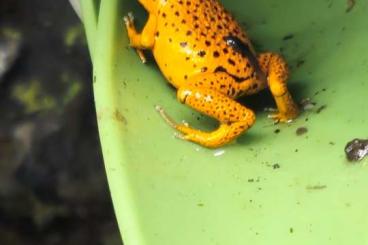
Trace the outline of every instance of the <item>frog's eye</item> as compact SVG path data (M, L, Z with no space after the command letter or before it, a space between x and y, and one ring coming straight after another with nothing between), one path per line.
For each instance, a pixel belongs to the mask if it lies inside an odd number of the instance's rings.
M234 36L226 36L223 38L227 45L233 48L236 52L240 53L244 56L248 57L252 55L253 55L248 45L240 40L240 39Z
M235 48L239 46L237 45L235 39L234 41L234 37L230 36L226 36L225 38L224 36L224 41L226 42L228 46L230 46L234 48Z

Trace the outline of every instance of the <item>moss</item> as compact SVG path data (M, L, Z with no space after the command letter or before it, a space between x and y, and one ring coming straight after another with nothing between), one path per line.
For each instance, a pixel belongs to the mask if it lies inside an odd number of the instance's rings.
M10 27L2 27L0 31L1 35L2 35L10 39L15 40L20 40L22 37L22 33L19 31Z
M49 110L55 108L56 104L56 100L51 96L45 94L41 86L41 83L37 80L32 80L26 84L19 84L14 87L12 93L12 97L24 106L25 113L33 113L38 111Z
M70 26L66 31L64 35L64 43L66 47L70 47L74 46L77 42L85 42L83 29L82 25L77 24L79 25Z
M82 88L82 83L78 79L74 78L69 74L66 72L64 73L63 73L61 77L61 81L64 83L67 88L66 91L62 96L62 104L65 105L66 105L71 101L78 95Z

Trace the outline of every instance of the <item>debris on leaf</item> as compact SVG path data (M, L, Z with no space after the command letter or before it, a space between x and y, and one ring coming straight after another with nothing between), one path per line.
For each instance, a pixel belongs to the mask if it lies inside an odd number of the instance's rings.
M300 127L296 130L296 134L299 136L300 136L308 132L308 129L305 127Z
M302 99L302 101L300 103L301 107L304 111L313 109L316 105L316 103L311 101L311 99L309 98L304 98L306 99Z
M318 114L327 108L327 106L325 105L323 105L319 107L316 112Z
M347 0L347 6L346 13L349 13L354 7L356 2L354 1L356 0Z
M296 66L298 68L304 64L305 62L305 60L298 60Z
M347 143L347 144L345 147L345 153L348 160L352 162L356 162L361 160L366 156L368 155L368 140L359 139L355 139L351 141Z
M217 150L214 152L214 156L217 157L218 157L224 154L225 152L225 150L219 149L220 150Z
M322 190L326 188L328 187L325 185L315 185L311 186L313 185L309 185L305 188L308 190Z
M294 36L293 34L289 34L285 36L284 36L282 40L285 41L289 40L295 37Z

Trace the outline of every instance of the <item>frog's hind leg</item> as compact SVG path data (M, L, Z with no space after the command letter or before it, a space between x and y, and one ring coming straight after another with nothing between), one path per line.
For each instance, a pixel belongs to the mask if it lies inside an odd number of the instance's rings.
M216 119L220 122L219 128L211 132L206 132L192 128L185 124L177 124L167 116L165 112L160 108L157 109L168 123L182 134L180 138L197 143L206 147L213 148L219 147L231 141L252 126L255 120L255 113L232 99L222 92L219 91L214 88L204 86L201 80L197 77L196 81L200 81L178 88L177 95L179 101L193 108L198 111ZM208 79L208 75L203 74L203 78ZM229 80L232 79L229 75ZM230 84L233 81L229 81Z
M277 122L287 122L297 117L299 113L298 108L287 88L286 84L288 77L288 70L287 65L283 58L279 55L274 53L261 53L258 58L261 68L268 78L268 85L272 94L274 98L278 109L278 113L269 116Z
M157 17L153 14L149 14L148 20L147 21L141 33L138 33L134 25L134 17L132 13L129 13L128 15L124 17L124 20L128 35L130 42L130 46L137 49L138 54L141 59L142 62L145 63L146 59L144 55L142 50L145 49L151 49L154 45L156 29L157 21Z

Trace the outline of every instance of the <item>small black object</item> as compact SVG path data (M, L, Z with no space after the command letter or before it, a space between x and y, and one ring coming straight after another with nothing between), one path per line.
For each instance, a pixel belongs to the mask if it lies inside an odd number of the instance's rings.
M346 147L345 145L345 150L346 156L348 160L354 162L362 160L364 157L368 155L368 140L356 139L353 140L347 143Z

